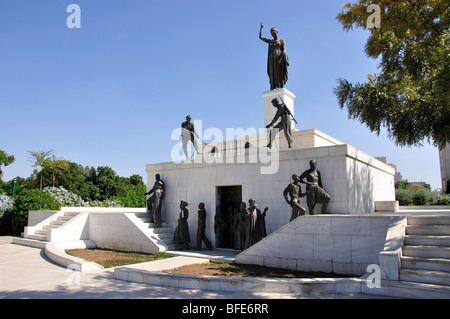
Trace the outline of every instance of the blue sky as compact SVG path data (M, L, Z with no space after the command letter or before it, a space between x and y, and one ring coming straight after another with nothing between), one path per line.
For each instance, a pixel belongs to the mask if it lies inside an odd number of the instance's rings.
M372 156L385 156L389 162L396 164L403 177L411 181L426 181L434 188L441 187L438 150L427 143L422 148L398 148L383 131L378 137L360 123L348 119L346 110L341 110L332 91L337 85L336 80L341 77L353 82L365 82L368 73L377 73L377 62L364 56L364 45L369 33L359 29L346 33L335 19L342 8L343 0L306 1L296 0L269 1L265 0L164 0L107 0L2 0L0 7L0 149L16 158L14 163L4 168L3 180L9 180L16 176L28 177L32 172L28 151L53 149L56 156L87 166L110 166L121 176L140 175L145 177L145 164L171 161L171 149L178 141L171 140L172 131L177 128L189 113L194 120L202 120L203 129L215 127L225 132L226 128L259 128L264 126L263 101L261 94L270 89L266 71L267 45L258 39L260 23L264 23L264 37L270 37L270 27L277 26L280 38L285 39L290 62L289 79L285 87L295 94L295 114L298 121L297 129L317 129ZM66 7L73 2L81 7L81 29L68 29Z

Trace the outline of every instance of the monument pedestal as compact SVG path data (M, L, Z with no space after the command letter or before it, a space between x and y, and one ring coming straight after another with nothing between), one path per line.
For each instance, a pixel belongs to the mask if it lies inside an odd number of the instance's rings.
M273 106L272 101L273 99L277 98L281 99L286 105L294 117L294 99L297 97L293 93L288 90L284 88L279 89L275 89L270 91L263 92L262 96L264 99L264 127L266 127L273 119L276 113L277 109ZM294 128L294 125L291 126Z

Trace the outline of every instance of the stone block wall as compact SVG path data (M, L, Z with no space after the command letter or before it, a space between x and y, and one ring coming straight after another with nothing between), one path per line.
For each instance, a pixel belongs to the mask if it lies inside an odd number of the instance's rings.
M329 273L350 274L359 276L365 274L368 265L373 264L379 265L379 253L384 249L387 233L390 225L395 222L397 217L370 215L322 215L318 216L303 216L298 218L238 255L237 263L252 264L304 271L320 271Z

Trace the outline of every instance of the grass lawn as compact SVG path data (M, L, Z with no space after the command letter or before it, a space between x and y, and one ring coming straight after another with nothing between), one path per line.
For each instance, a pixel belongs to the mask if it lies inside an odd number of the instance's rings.
M122 252L103 249L73 249L71 250L66 250L67 254L72 256L77 257L97 263L105 268L109 268L126 265L157 260L171 257L166 253L148 254L132 252Z

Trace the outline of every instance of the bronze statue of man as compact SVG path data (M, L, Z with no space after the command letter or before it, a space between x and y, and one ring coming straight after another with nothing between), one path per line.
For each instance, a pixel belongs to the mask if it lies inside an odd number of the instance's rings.
M330 195L326 193L323 189L320 172L316 168L317 164L316 160L310 160L310 169L307 170L300 175L300 182L306 184L307 198L307 203L310 215L314 215L314 208L317 203L322 203L322 208L321 213L326 214L327 205L330 200Z
M281 104L279 100L276 98L271 101L273 105L277 110L275 115L272 121L265 127L268 129L276 123L280 119L281 119L279 123L273 127L273 128L270 132L270 141L267 147L270 148L272 147L272 144L276 136L280 130L283 130L288 144L288 148L292 148L292 137L291 118L291 114L287 107L283 104ZM272 131L275 130L275 132Z
M306 210L300 205L300 197L303 197L307 194L301 192L300 179L297 174L292 175L293 182L288 185L283 192L283 196L288 204L292 207L292 212L290 220L291 221L298 217L300 215L305 215ZM288 194L291 197L288 200Z
M264 38L262 35L263 24L261 23L259 38L263 41L269 44L268 49L267 72L269 77L270 83L270 89L273 90L279 88L284 88L285 85L288 79L288 70L289 62L288 57L286 51L286 45L283 39L278 38L278 29L274 27L270 30L273 40Z
M213 247L206 235L205 230L206 232L206 214L205 205L202 201L198 206L199 210L198 211L198 224L196 240L196 248L197 250L201 250L202 242L204 242L206 246L209 250L213 249Z
M196 137L198 138L199 137L195 129L194 123L191 122L191 117L192 116L188 115L186 117L186 121L181 124L182 134L183 151L186 157L186 159L189 159L189 157L187 149L188 142L191 141L193 145L196 152L198 153L198 146L197 142Z
M161 212L162 206L162 202L164 198L165 187L164 182L160 179L160 174L155 174L155 182L153 188L144 194L147 195L154 194L147 199L147 213L150 213L151 222L155 223L155 227L160 228L162 227Z

